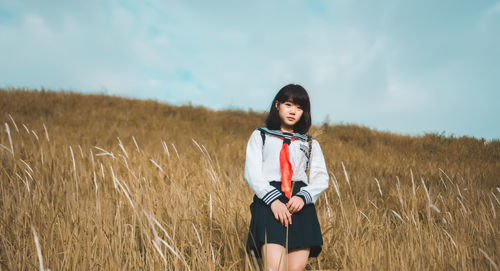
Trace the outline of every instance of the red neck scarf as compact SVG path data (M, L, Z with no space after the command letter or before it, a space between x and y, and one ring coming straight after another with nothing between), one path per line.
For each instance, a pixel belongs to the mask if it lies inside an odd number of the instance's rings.
M288 139L280 138L283 139L283 143L282 148L280 152L280 158L281 180L281 189L284 193L287 198L290 199L291 197L292 192L291 181L293 175L293 171L292 166L290 161L289 144L293 141L297 139L295 138Z

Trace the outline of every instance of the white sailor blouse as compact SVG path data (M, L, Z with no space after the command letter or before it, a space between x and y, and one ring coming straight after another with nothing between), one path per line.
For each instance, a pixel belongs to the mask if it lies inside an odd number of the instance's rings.
M306 204L314 203L318 199L322 192L328 188L329 177L327 171L323 155L319 144L316 140L312 139L312 151L309 159L309 145L307 141L307 136L296 133L294 134L284 133L278 130L271 130L264 128L254 130L251 135L247 145L244 178L258 198L262 199L268 206L284 193L269 184L269 182L274 181L280 182L281 178L280 161L280 151L282 147L284 138L294 138L297 140L292 140L289 146L290 156L290 161L293 170L292 181L302 181L308 185L301 188L297 195L303 198ZM310 173L309 180L306 172L308 160L310 161ZM262 140L261 131L265 131L265 141Z

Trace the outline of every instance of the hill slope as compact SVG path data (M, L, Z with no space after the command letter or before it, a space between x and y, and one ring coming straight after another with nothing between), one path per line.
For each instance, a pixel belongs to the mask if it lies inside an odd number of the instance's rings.
M180 106L106 96L44 91L0 90L0 116L4 127L0 132L0 169L1 186L0 205L3 211L0 218L0 265L8 269L34 268L40 264L33 236L38 236L45 266L52 270L81 268L86 269L231 269L253 268L253 261L244 251L249 218L248 208L252 194L242 177L246 142L253 129L262 126L264 114L236 111L212 111L202 107ZM497 140L487 144L473 138L453 138L430 134L420 137L403 136L352 125L325 125L311 130L321 144L331 177L331 186L316 204L326 243L319 258L310 260L309 269L362 269L487 269L500 264L500 249L498 239L500 224L500 144Z
M242 163L246 141L254 128L263 126L264 114L228 110L215 112L202 107L184 106L173 106L152 101L135 100L101 95L86 95L71 93L40 91L0 91L0 112L3 122L9 122L8 113L20 123L24 123L36 131L41 131L44 122L52 134L65 143L78 142L82 147L89 148L95 145L107 147L116 145L118 136L124 141L131 142L132 135L147 148L155 149L162 140L179 144L181 149L187 143L191 149L192 137L212 150L227 148L227 141L240 147L230 151L238 153L238 161ZM500 183L500 142L496 140L487 145L476 139L468 137L453 138L430 134L420 137L413 137L381 132L354 125L337 125L312 128L312 134L319 134L318 138L325 153L329 168L338 172L342 161L360 178L408 176L410 169L418 171L418 175L426 178L439 173L439 168L450 171L450 174L472 179L479 184L487 184L491 185Z

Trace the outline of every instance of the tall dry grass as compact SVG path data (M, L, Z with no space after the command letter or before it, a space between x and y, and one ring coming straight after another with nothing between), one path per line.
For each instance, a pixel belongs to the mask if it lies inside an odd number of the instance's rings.
M205 108L189 106L176 107L151 101L141 101L105 96L15 89L0 91L0 208L0 267L4 270L34 269L69 270L119 269L146 270L162 269L177 270L257 270L244 250L249 221L249 206L252 194L242 177L246 141L254 128L262 125L263 114L234 111L213 112ZM445 270L498 270L500 266L500 143L496 140L486 145L474 138L458 138L429 134L419 137L402 136L351 125L325 125L313 129L323 149L331 179L330 187L316 203L325 243L319 258L309 260L308 269Z

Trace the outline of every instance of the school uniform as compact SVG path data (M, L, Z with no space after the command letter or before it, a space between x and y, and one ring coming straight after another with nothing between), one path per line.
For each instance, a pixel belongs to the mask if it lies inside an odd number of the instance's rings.
M323 242L319 223L314 204L321 194L328 186L329 179L323 155L319 143L313 139L311 144L312 152L309 148L308 137L299 133L291 134L282 132L278 130L270 130L263 127L254 131L250 137L247 147L244 175L246 181L255 194L250 209L252 215L246 248L248 253L252 251L260 258L262 244L271 243L286 245L286 228L274 216L270 208L272 202L279 200L285 203L289 200L281 189L281 178L280 155L284 142L288 142L289 160L293 173L291 177L292 189L291 196L297 195L303 199L305 204L302 210L292 214L292 224L288 226L288 246L289 250L304 248L311 248L309 257L316 257L320 253ZM310 170L310 179L308 179L307 172L308 162Z

